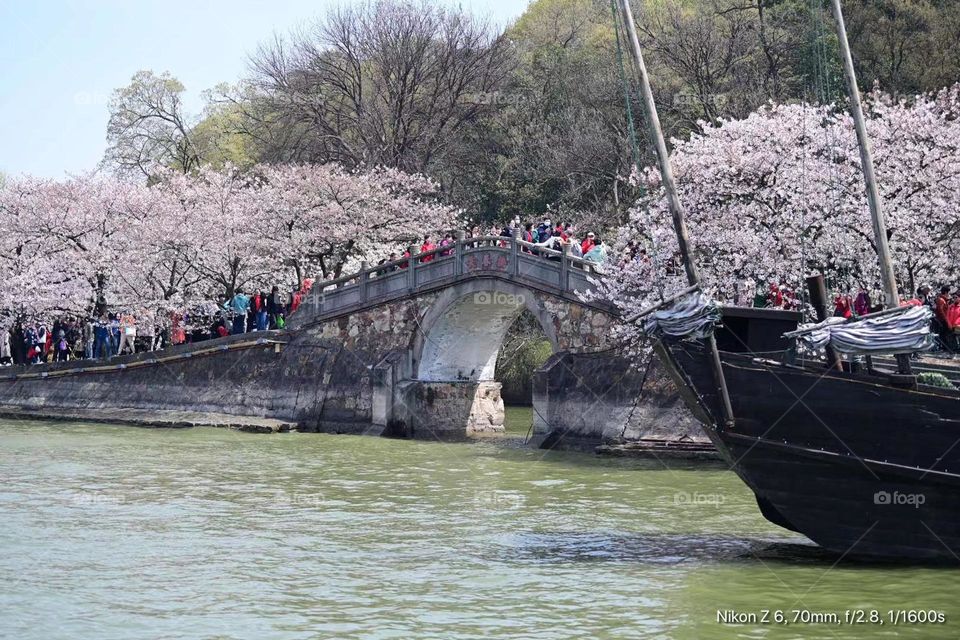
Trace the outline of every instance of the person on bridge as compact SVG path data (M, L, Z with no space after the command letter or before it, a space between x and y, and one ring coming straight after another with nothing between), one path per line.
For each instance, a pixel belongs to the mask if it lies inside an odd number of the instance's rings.
M593 232L589 232L586 238L582 241L581 246L581 252L583 256L586 256L594 246L596 242L595 238L597 238Z
M552 235L552 225L550 220L546 219L542 224L538 226L537 231L537 242L540 243L546 242Z
M385 266L377 270L376 275L379 277L397 271L399 267L395 264L390 264L389 266ZM391 252L387 258L383 259L378 262L378 267L390 263L395 263L398 259L396 252Z
M83 324L82 335L82 339L84 346L84 357L87 359L94 359L94 348L95 342L94 337L95 321L92 316L86 319Z
M436 244L433 243L432 238L429 234L424 236L424 241L420 248L420 253L422 254L433 250L437 248ZM426 263L430 262L436 257L432 254L421 258L420 263Z
M533 223L526 223L520 239L525 242L530 243L535 243L536 241L534 237L533 227Z
M443 250L438 254L442 257L447 257L453 255L455 242L453 234L449 232L446 232L439 245Z
M121 333L119 319L116 314L109 314L108 332L109 354L111 357L117 354L120 343L120 339Z
M584 260L590 261L599 264L601 264L606 261L607 255L606 249L600 237L596 236L591 232L587 237L594 236L593 241L594 243L590 250L584 253Z
M500 237L505 238L510 238L514 237L516 233L513 219L511 222L504 226L499 233ZM502 240L499 244L500 247L505 248L509 246L509 242L506 240Z
M65 330L61 327L54 341L54 361L59 362L66 362L69 357L69 343L68 343Z
M109 319L104 313L94 327L94 333L95 339L94 343L93 356L99 359L104 359L110 356L109 339Z
M232 334L245 333L245 323L247 314L250 304L250 298L243 294L242 290L238 288L235 294L228 304L223 307L232 312L233 316L233 327Z
M173 312L170 316L171 323L169 332L170 338L170 343L173 345L183 344L186 340L186 332L183 326L184 320L183 314L179 312Z
M0 364L5 366L12 363L11 336L11 330L4 330L0 336Z
M304 293L301 288L295 288L292 290L291 297L289 307L290 313L294 313L299 307L303 301Z

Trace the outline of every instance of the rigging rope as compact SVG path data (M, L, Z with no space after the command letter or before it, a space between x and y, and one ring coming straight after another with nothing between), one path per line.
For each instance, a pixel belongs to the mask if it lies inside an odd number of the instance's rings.
M620 36L623 24L622 19L616 7L615 0L611 0L610 6L614 22L614 29L619 73L624 94L625 109L628 123L628 132L630 140L633 165L639 177L642 171L641 161L630 97L630 86L627 79ZM664 286L658 269L661 263L658 245L653 228L650 222L650 216L648 194L646 187L640 184L643 213L643 222L649 238L654 269L654 281L659 291L661 302L665 296Z
M615 0L611 0L611 9L613 16L616 47L620 79L624 90L624 98L632 156L633 164L639 171L640 167L640 158L630 98L629 87L626 77L622 48L620 37L620 17L615 5Z
M833 99L829 69L829 55L827 49L825 25L822 6L818 0L809 0L815 35L815 81L820 105L828 107ZM838 209L840 196L839 177L835 164L837 145L828 121L824 121L824 133L827 147L831 153L828 164L832 191L832 214L836 215Z

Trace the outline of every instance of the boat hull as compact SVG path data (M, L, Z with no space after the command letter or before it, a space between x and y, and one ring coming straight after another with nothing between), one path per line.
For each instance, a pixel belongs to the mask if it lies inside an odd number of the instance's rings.
M707 434L733 469L755 493L762 512L771 522L803 534L821 546L843 556L894 559L917 559L960 562L960 425L960 399L955 392L895 387L881 377L796 367L741 353L720 353L735 420L732 428L724 428L709 353L700 343L659 342L657 347L692 410L705 424Z

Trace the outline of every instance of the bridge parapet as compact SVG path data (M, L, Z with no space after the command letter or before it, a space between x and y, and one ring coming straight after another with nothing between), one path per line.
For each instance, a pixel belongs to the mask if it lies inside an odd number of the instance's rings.
M602 276L597 264L571 255L568 246L560 252L510 237L484 236L470 239L458 238L454 244L418 254L416 247L410 247L411 256L371 267L363 263L360 271L334 280L318 280L293 319L292 327L410 295L452 285L458 282L479 277L495 277L568 298L576 298L576 292L592 291L595 287L590 277Z

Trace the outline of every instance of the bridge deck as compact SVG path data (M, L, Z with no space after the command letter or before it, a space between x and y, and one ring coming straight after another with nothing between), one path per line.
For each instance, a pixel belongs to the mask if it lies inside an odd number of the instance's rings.
M597 264L571 255L568 251L556 251L508 237L486 236L478 238L458 239L453 245L418 254L412 246L410 252L413 257L369 267L364 263L359 272L330 281L318 280L292 319L294 327L331 318L413 295L443 288L465 281L481 278L502 280L610 311L605 304L598 302L585 303L576 293L590 291L596 288L591 279L601 275Z

